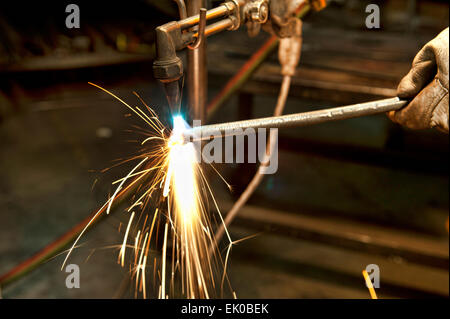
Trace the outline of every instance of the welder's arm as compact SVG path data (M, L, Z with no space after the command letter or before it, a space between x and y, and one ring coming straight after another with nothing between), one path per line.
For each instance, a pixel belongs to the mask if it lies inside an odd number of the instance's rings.
M441 131L448 133L449 129L449 31L448 28L443 31L435 38L424 46L415 57L410 71L401 81L397 89L397 95L401 98L411 100L409 104L397 111L393 111L388 113L389 118L393 121L411 129L424 129L434 127Z

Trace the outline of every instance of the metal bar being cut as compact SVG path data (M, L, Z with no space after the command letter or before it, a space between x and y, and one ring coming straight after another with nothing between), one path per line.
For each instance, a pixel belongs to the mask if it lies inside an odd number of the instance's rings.
M333 121L341 120L371 115L397 110L409 103L396 97L363 103L320 110L293 114L274 117L270 117L232 122L193 127L193 128L184 132L184 137L186 141L199 140L208 140L217 137L221 137L233 135L241 135L245 129L250 128L256 129L261 128L274 128L297 127L318 124Z

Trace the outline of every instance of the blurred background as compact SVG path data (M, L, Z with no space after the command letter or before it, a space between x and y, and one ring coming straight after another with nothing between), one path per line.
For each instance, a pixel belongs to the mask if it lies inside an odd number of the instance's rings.
M390 122L385 114L301 128L280 130L278 173L266 177L230 228L233 239L257 235L236 245L232 251L229 276L238 298L370 298L361 273L369 263L380 266L381 286L377 291L380 298L441 297L449 295L448 259L449 255L448 223L449 203L448 166L448 136L434 131L409 131ZM138 150L140 140L132 126L140 124L124 106L87 82L93 82L110 90L131 104L138 105L134 90L168 123L167 102L163 91L152 75L152 63L155 56L154 27L179 18L176 4L170 0L131 0L126 2L80 1L81 25L80 29L66 29L65 22L67 1L0 2L0 276L60 237L102 205L113 189L110 183L133 167L126 164L105 172L101 171ZM327 8L304 18L302 56L291 89L285 114L392 97L399 81L408 71L415 55L423 45L448 26L448 1L395 0L385 1L343 1L328 1ZM70 261L81 266L81 289L66 289L65 273L60 271L63 255L56 256L25 275L3 286L0 293L3 298L110 298L135 296L126 271L116 263L118 250L106 247L121 243L126 214L119 209L91 228ZM270 115L273 111L282 77L275 50L244 85L207 116L213 123ZM208 99L213 100L227 82L271 35L263 32L251 39L243 27L237 31L220 33L207 39ZM232 193L211 173L211 184L224 215L256 172L255 164L220 165L219 170L233 187ZM370 3L379 4L381 11L381 28L368 30L365 26L365 8ZM216 7L219 1L208 1L208 8Z

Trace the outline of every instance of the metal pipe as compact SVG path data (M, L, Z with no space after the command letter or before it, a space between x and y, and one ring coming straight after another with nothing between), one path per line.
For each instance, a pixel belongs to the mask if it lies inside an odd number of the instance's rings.
M206 8L206 0L191 0L187 2L186 12L191 17L177 21L172 21L156 28L156 58L153 64L153 71L155 78L164 83L176 81L183 75L183 64L177 54L178 51L192 45L194 41L199 39L197 29L200 22L206 24L206 20L214 19L224 16L229 16L236 13L239 8L244 2L244 0L235 0L226 2L220 6L206 12L206 18L203 14L201 22L199 13L201 8ZM198 103L204 105L206 102L206 71L203 66L206 64L205 51L205 45L204 43L194 50L189 51L188 55L188 59L192 66L192 81L187 81L192 83L197 82L195 90L200 94L196 93L198 102L194 102L193 109L198 109ZM205 29L206 35L211 35L223 30L227 27L231 28L229 19L221 23L215 23ZM175 0L179 7L180 16L185 16L184 0ZM203 112L196 112L200 120L204 118ZM194 71L198 68L201 72ZM236 24L240 21L238 18ZM200 92L204 89L204 93Z
M262 128L273 128L296 127L305 126L328 122L377 114L397 110L409 103L396 97L386 99L363 103L314 111L280 116L216 124L195 127L185 132L184 137L186 141L193 140L208 140L212 138L242 134L244 129L251 128L255 129Z
M174 0L176 3L178 7L180 19L186 19L187 17L187 13L186 6L184 0Z
M235 9L235 4L231 2L231 4L223 4L215 8L208 10L206 14L206 21L226 16L228 16L233 13L234 10L230 10L231 5ZM200 18L198 13L200 8L199 8L192 15L185 19L181 20L177 22L179 26L182 30L196 26L199 22ZM188 16L189 14L189 8L190 4L189 3L197 0L189 0L188 3ZM243 1L239 1L239 4L242 5Z
M189 47L187 48L192 50L197 49L204 40L205 36L206 20L206 14L207 10L205 8L201 8L200 11L200 20L198 28L198 32L194 36L196 39L193 44L186 46Z
M206 58L206 41L202 41L198 47L194 49L189 49L187 54L188 56L188 63L187 84L188 91L189 113L189 117L192 119L204 121L206 113L205 107L207 96L207 81ZM200 9L206 7L206 0L189 0L187 4L188 15L192 16L196 14L198 24ZM206 17L208 20L208 13Z
M229 18L218 21L206 27L204 35L207 37L215 34L224 30L231 28L234 24L233 20ZM198 37L198 32L193 35L193 37Z

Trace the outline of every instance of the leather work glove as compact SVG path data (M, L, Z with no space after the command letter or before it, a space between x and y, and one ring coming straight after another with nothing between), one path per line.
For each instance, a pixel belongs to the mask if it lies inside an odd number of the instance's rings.
M449 88L449 30L448 28L443 31L435 38L426 44L419 52L412 63L412 67L408 74L402 79L397 89L397 94L399 98L411 100L409 104L397 111L392 111L388 113L388 117L393 121L411 129L424 129L434 127L443 132L449 133L449 96L448 92Z

